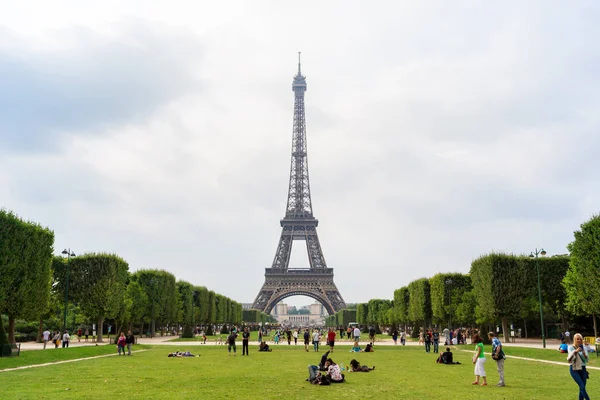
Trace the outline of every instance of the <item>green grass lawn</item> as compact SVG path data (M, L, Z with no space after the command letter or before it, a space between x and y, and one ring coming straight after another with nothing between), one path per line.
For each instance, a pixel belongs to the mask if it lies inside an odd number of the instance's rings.
M346 383L323 387L312 385L306 382L308 364L316 364L322 353L305 352L302 346L279 345L270 353L258 353L256 344L251 344L251 357L241 357L241 345L237 357L227 356L226 346L191 346L179 349L173 346L136 346L135 349L147 349L130 357L117 356L8 372L0 372L0 398L5 399L58 399L113 398L117 396L139 399L216 399L239 398L270 399L321 399L325 397L351 399L433 398L538 399L562 399L577 398L577 388L568 372L568 367L513 359L507 360L505 366L507 387L501 388L493 386L497 381L495 363L489 359L486 364L490 387L474 387L469 384L474 379L470 353L456 348L454 357L463 364L450 366L435 364L436 354L426 354L421 348L380 346L375 353L349 353L347 348L341 347L331 355L334 360L347 366L351 358L356 358L363 364L378 367L370 373L348 373ZM115 351L113 346L100 346L50 351L35 351L23 352L21 358L25 363L49 362L49 357L83 357ZM588 389L592 399L600 396L600 373L592 369ZM168 353L176 350L186 350L202 355L197 358L167 358ZM521 356L534 357L538 354L554 357L552 352L539 349L519 349ZM7 368L6 359L0 359L0 369ZM468 350L472 346L460 347Z

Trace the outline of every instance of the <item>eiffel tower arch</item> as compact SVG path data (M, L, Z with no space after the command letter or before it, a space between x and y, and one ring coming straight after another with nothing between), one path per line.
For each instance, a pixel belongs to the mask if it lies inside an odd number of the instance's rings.
M317 232L318 221L313 215L309 181L307 151L304 94L307 89L306 77L301 74L300 54L299 52L298 72L293 81L292 89L294 93L294 110L292 150L288 196L285 216L280 222L282 230L279 242L271 268L265 268L265 281L253 304L253 308L269 313L279 301L285 298L298 295L308 296L320 302L330 315L347 306L333 281L333 268L328 268L322 251ZM289 268L289 264L293 240L303 240L306 244L310 268Z

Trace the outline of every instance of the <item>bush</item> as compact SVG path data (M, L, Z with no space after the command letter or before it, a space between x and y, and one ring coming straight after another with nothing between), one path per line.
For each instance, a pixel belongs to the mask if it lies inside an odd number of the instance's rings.
M15 322L15 332L18 332L22 334L30 334L35 333L37 338L38 326L39 328L39 322L30 322L23 320L18 320L16 321Z
M20 342L35 341L37 338L37 332L35 333L27 333L15 332L15 342Z

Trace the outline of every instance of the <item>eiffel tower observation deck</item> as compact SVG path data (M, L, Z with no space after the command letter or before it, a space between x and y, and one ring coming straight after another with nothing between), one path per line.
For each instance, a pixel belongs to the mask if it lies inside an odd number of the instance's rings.
M318 220L314 217L310 189L308 166L304 96L307 89L306 77L302 75L299 52L298 71L293 79L292 88L294 95L294 112L290 176L285 216L280 222L282 230L279 242L271 268L265 268L265 282L253 304L253 308L269 313L277 303L285 298L298 295L308 296L320 302L330 315L346 306L333 280L333 268L327 268L317 233ZM289 264L293 240L305 240L309 263L308 268L289 268Z

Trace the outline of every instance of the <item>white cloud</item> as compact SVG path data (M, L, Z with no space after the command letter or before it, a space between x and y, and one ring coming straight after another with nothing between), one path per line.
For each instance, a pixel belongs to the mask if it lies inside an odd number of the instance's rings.
M40 71L69 59L69 67L92 95L107 92L130 112L124 117L110 112L61 126L47 137L57 145L46 151L4 151L0 163L0 204L56 230L57 247L71 246L79 251L115 251L129 261L132 269L163 267L179 277L244 302L253 300L263 282L263 268L269 267L276 247L287 194L292 118L291 78L296 69L296 50L303 50L303 72L309 81L306 96L310 172L314 209L325 256L345 301L354 302L393 295L393 290L419 277L442 271L468 271L472 259L493 249L521 253L543 245L551 254L564 252L575 228L597 210L599 197L596 154L598 59L594 18L598 7L548 10L543 2L496 6L465 1L454 5L434 2L391 2L379 7L350 2L291 6L278 2L223 4L172 2L166 4L123 2L69 6L69 10L43 3L30 23L20 5L7 8L4 26L11 40L0 40L0 57L18 53L23 65ZM54 117L65 120L90 104L73 103ZM114 84L135 78L134 90L123 90ZM17 127L33 127L32 138L44 129L24 120ZM152 102L146 104L143 89L152 89ZM74 88L53 91L60 97ZM67 86L75 81L67 77L59 82ZM69 32L85 32L84 37L73 37Z

